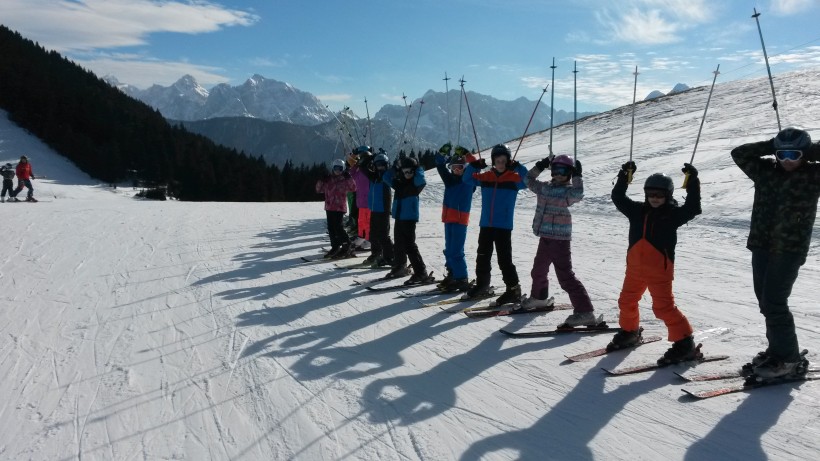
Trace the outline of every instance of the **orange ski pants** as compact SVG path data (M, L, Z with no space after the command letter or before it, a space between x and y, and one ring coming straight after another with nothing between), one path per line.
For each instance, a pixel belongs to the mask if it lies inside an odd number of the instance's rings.
M672 289L672 280L664 281L648 281L643 278L627 272L618 302L620 311L619 324L623 330L634 331L638 329L640 321L639 302L644 292L648 289L652 299L652 309L655 317L663 321L668 329L668 340L674 342L693 334L693 330L687 319L675 304Z

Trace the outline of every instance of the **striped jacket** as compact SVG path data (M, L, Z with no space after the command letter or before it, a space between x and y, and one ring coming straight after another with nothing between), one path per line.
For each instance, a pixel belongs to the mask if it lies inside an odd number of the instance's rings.
M551 181L542 181L536 180L542 170L534 168L527 173L526 181L527 187L537 195L537 204L532 226L534 234L540 237L558 240L571 240L572 230L572 218L568 207L580 201L583 197L583 182L581 176L573 176L570 183L562 184L556 184Z

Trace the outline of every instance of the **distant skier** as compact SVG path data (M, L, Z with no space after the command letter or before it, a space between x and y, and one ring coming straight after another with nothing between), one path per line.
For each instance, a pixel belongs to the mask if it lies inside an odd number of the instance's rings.
M800 354L793 316L787 303L800 268L805 262L810 246L820 192L820 154L820 146L811 144L811 137L806 131L795 128L785 128L773 139L739 146L731 152L733 160L754 183L754 198L747 247L752 253L751 259L754 289L760 311L765 319L768 347L752 359L753 372L762 379L805 373L808 363ZM772 155L775 159L763 158Z
M28 189L26 201L33 202L38 201L33 197L34 189L31 180L36 179L33 173L31 165L28 160L27 156L23 155L16 167L16 173L18 180L18 186L10 195L14 201L20 201L17 196L25 186Z
M568 207L582 200L584 192L581 163L566 155L559 155L553 158L548 157L535 163L535 167L528 172L526 180L527 187L536 194L537 202L533 225L534 234L540 237L532 268L532 286L530 295L521 305L522 310L547 306L549 302L549 267L553 264L559 285L567 293L575 311L563 322L567 326L587 326L599 323L593 312L594 308L586 290L573 271L571 253L572 219ZM551 181L538 181L538 177L546 168L550 169Z
M637 202L626 196L628 171L636 171L636 164L630 161L624 164L619 172L611 197L617 209L629 219L629 247L627 252L625 277L618 302L620 311L619 322L622 331L617 333L606 348L612 350L633 346L641 341L641 330L639 326L639 302L644 292L648 289L652 298L652 310L656 317L664 322L668 330L668 340L674 343L657 362L662 363L672 363L694 359L698 354L694 341L692 328L687 318L676 306L672 290L674 275L675 249L677 242L677 229L701 213L700 183L697 169L689 164L684 164L683 172L689 174L686 201L679 207L673 196L674 186L671 178L660 173L651 174L644 183L645 201Z
M521 289L517 272L512 257L511 235L513 227L514 213L518 191L526 187L524 179L527 174L527 168L512 159L510 149L506 145L498 144L491 149L492 168L488 171L480 172L487 166L484 158L470 163L465 169L463 180L469 184L481 187L482 197L482 205L476 263L476 284L467 291L463 298L468 299L488 294L490 290L491 270L491 260L494 246L497 253L497 258L507 290L495 301L496 305L519 302L521 298Z
M349 173L345 171L345 160L338 159L333 161L331 173L317 181L315 188L316 192L324 195L328 231L331 243L331 248L324 256L324 258L341 258L348 255L350 244L350 239L344 229L343 222L344 215L347 209L346 196L347 192L356 190L356 185Z
M3 178L2 183L2 192L0 195L0 203L5 202L5 198L8 191L10 201L11 201L14 187L13 182L15 175L15 168L11 163L7 163L0 168L0 174Z
M416 229L420 216L420 204L419 195L426 185L424 170L419 165L416 159L411 157L404 157L398 167L386 171L382 180L396 192L392 205L391 214L395 220L394 233L394 247L392 269L386 278L399 278L410 274L406 265L408 258L413 269L413 275L407 280L406 284L419 284L432 282L433 278L428 272L425 264L416 243Z
M470 288L465 253L465 246L473 194L476 189L475 185L463 180L465 165L468 161L468 150L460 146L456 146L454 155L449 158L449 170L447 157L451 154L452 147L450 143L445 143L435 157L438 172L445 186L442 205L442 220L444 224L445 244L444 248L446 276L438 285L442 291L466 291Z

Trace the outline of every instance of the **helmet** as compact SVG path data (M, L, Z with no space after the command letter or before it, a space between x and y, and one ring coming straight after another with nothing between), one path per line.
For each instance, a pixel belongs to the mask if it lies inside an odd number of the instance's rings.
M366 152L371 152L371 147L366 145L363 145L356 148L354 152L360 154Z
M27 156L23 155L20 158L20 160L28 160Z
M792 127L781 130L774 139L774 146L776 150L784 150L788 149L799 150L805 150L809 148L811 144L811 140L810 136L806 131Z
M344 160L340 159L337 159L332 162L332 168L336 168L338 167L342 169L346 168L345 167L345 163Z
M418 167L418 163L416 159L417 158L410 157L406 157L401 160L401 168L412 168L414 169Z
M389 163L389 159L386 154L382 154L380 153L374 157L373 162L372 162L374 166L380 166L380 164L387 166Z
M560 165L570 167L574 167L575 163L572 158L567 155L557 155L550 163L550 165Z
M6 163L4 166L7 168L13 168L13 165L10 163Z
M666 191L667 199L671 199L674 189L674 185L672 179L668 176L661 173L654 173L647 178L644 185L644 190L651 189L656 189Z
M452 156L449 163L451 165L462 165L466 164L465 157L460 155L455 155L457 156Z
M511 157L511 152L508 146L501 144L497 144L492 148L491 153L491 159L493 162L497 156L505 155L509 160Z

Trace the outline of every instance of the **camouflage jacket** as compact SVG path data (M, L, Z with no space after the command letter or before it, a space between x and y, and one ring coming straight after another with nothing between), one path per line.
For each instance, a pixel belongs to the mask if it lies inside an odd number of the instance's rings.
M754 183L755 191L747 249L763 249L776 253L796 253L804 255L808 253L820 195L820 164L806 162L799 168L791 172L785 171L774 158L761 158L775 153L772 140L741 145L730 152L734 161ZM813 145L810 153L804 157L808 160L820 160L820 146Z

